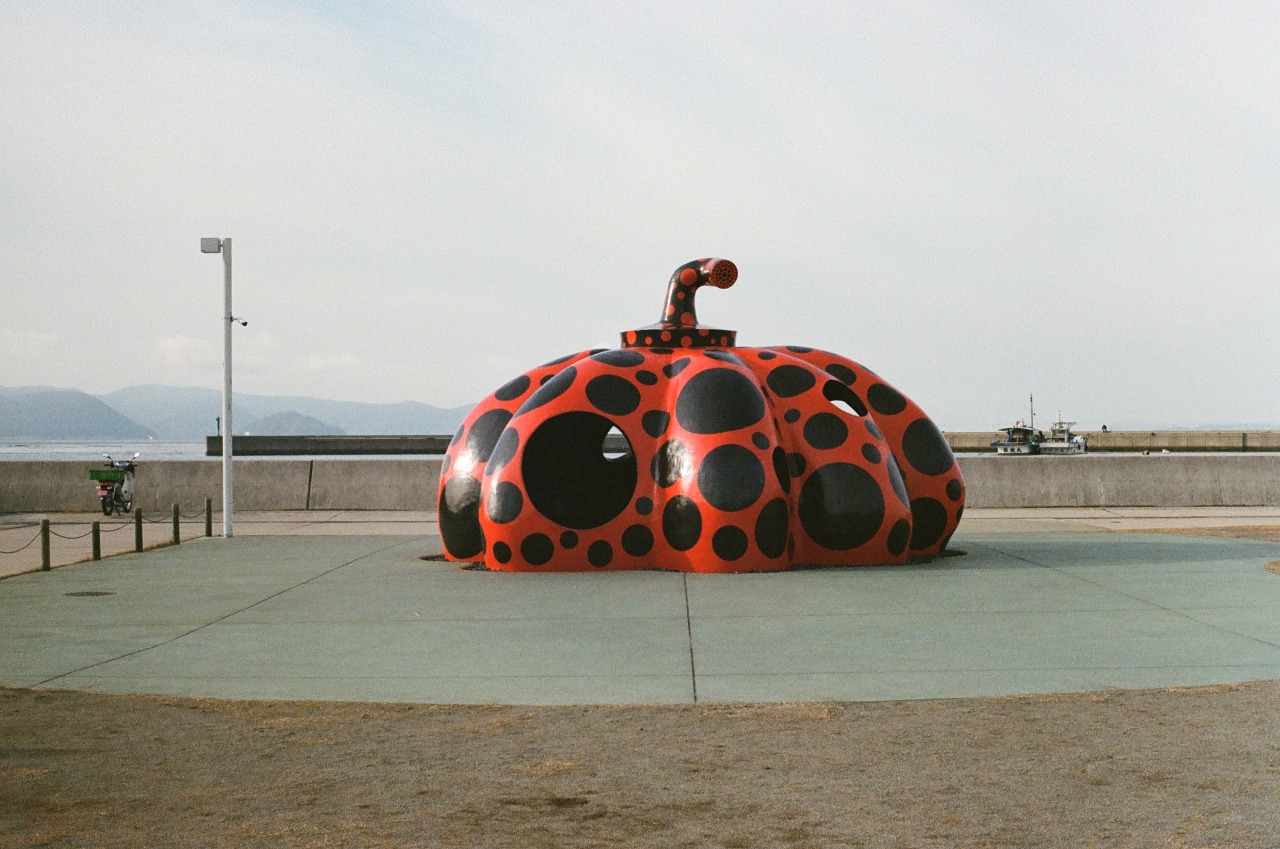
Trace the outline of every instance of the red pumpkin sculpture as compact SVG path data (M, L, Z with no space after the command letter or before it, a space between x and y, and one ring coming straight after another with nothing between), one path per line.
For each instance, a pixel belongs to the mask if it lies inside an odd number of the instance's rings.
M675 270L660 323L623 333L619 349L583 351L540 366L503 385L470 412L446 453L439 482L439 524L448 560L482 560L489 569L516 571L647 569L717 572L782 570L795 565L891 564L941 552L959 523L966 496L960 470L941 432L914 403L872 372L846 358L806 347L736 348L734 331L705 327L697 323L693 296L703 284L726 289L736 281L737 268L728 260L698 259Z

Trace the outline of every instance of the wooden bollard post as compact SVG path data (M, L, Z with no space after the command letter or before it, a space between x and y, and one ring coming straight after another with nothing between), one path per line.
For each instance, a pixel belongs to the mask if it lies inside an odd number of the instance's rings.
M142 508L135 508L134 514L135 534L135 551L139 553L143 552Z
M212 500L209 498L205 498L205 524L204 533L205 537L212 537Z
M42 571L49 571L51 567L50 536L50 521L42 518L40 527L41 545L41 567Z
M92 561L99 561L101 558L101 548L100 525L100 521L93 521L91 527Z
M181 543L180 534L180 517L179 504L172 504L172 540L173 544L177 545Z

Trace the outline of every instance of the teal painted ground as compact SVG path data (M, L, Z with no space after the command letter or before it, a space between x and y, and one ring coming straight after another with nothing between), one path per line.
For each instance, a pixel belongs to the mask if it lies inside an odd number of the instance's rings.
M460 703L679 703L683 702L912 699L1208 684L1280 678L1280 578L1263 567L1280 555L1277 543L1159 534L962 534L952 544L969 554L921 565L727 576L648 572L553 575L496 574L418 558L440 548L437 537L359 536L215 538L0 580L0 681L2 685L260 699L326 699Z

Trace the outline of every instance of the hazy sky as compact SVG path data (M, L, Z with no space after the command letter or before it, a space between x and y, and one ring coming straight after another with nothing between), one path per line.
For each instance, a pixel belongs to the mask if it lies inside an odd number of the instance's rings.
M863 362L922 405L943 429L987 428L1022 416L1034 391L1040 424L1060 411L1085 426L1280 422L1280 3L972 2L393 2L76 2L0 0L0 385L53 385L103 393L134 383L222 386L222 260L198 251L202 235L234 238L235 310L251 322L235 332L236 391L382 402L472 403L527 368L583 348L617 346L617 332L658 321L668 275L688 259L719 255L739 265L738 285L699 296L700 320L739 331L739 344L819 346Z

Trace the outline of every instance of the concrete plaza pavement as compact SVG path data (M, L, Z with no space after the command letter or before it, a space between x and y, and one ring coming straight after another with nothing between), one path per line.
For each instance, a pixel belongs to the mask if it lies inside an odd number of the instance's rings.
M967 554L907 566L809 570L757 575L688 575L679 573L505 574L420 557L441 551L433 513L294 512L238 515L234 539L185 537L182 544L14 576L0 582L0 685L258 699L326 699L449 703L656 703L914 699L1212 684L1280 678L1280 577L1265 567L1280 558L1280 543L1158 532L1162 529L1280 524L1278 508L970 510L951 546Z

